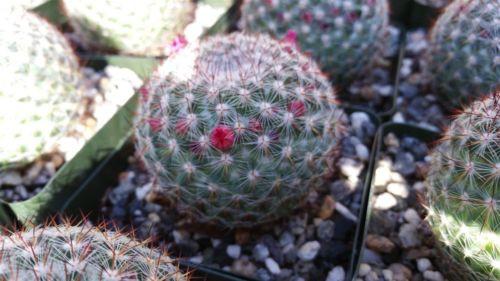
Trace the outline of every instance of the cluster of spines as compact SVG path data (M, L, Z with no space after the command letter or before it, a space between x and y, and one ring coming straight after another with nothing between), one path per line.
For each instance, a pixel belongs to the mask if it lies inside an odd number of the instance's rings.
M285 41L295 44L304 52L311 55L336 84L345 85L364 73L372 63L381 53L377 51L383 47L383 38L387 35L388 17L388 8L385 0L334 0L328 1L306 0L288 0L284 1L270 0L263 1L257 0L246 0L242 7L242 28L254 32L265 32Z
M192 20L194 15L195 5L192 0L145 0L138 5L136 1L131 0L119 1L109 0L93 1L63 0L62 4L70 24L78 36L81 44L90 49L96 49L100 51L109 51L136 55L159 56L166 55L169 50L166 46L177 37L182 35L185 28Z
M334 92L313 62L293 49L278 42L265 35L252 36L237 34L213 37L197 46L192 45L168 60L143 90L144 97L137 128L138 150L144 157L145 163L157 178L159 186L166 191L173 192L179 199L181 208L193 214L198 220L212 222L230 227L247 226L265 222L290 213L300 202L308 192L310 187L322 183L322 177L329 175L333 166L332 162L343 133L344 115L336 106Z
M66 224L58 225L51 223L45 226L40 226L17 231L11 231L0 237L0 279L16 281L27 280L66 281L110 281L125 280L158 281L176 281L187 280L186 275L179 270L173 261L162 251L145 247L145 242L138 242L117 231L104 231L99 228L84 224L77 226Z
M457 0L448 6L436 23L431 33L431 45L426 56L426 70L434 89L445 105L449 105L455 109L462 104L473 100L482 95L486 95L500 86L500 0Z
M427 181L429 189L429 222L443 245L443 250L450 255L457 265L452 271L460 273L465 280L498 280L500 276L500 146L500 92L496 92L481 101L477 101L456 118L447 132L442 143L438 147L433 155L433 160Z

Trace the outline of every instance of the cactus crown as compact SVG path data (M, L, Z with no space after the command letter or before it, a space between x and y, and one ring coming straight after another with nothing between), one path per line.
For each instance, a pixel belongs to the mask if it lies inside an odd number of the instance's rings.
M214 222L228 227L245 226L268 221L287 214L296 207L312 185L319 183L332 167L331 160L338 145L343 131L343 113L336 106L334 92L315 64L304 56L265 35L251 36L239 33L211 38L198 45L193 44L167 60L144 90L145 98L142 104L137 129L138 151L144 154L145 163L158 179L159 186L178 195L182 207L200 220Z
M0 130L2 137L0 137L0 164L30 161L46 150L50 144L56 140L69 124L69 118L77 109L78 101L81 96L81 75L78 61L66 40L57 30L44 20L35 15L20 8L0 10L0 14L5 21L0 27L0 66L2 73L0 80Z
M355 78L368 68L375 57L381 54L375 50L380 50L382 46L382 39L386 35L388 23L388 9L386 0L330 0L326 1L316 0L246 0L242 7L242 24L244 29L254 32L266 32L278 38L296 43L301 50L311 55L336 84L345 84Z
M426 70L436 92L443 101L443 104L458 107L462 103L473 100L480 95L485 95L500 87L500 0L457 0L448 6L436 23L431 34L431 45L426 56Z
M179 34L183 32L184 28L192 21L195 7L191 0L145 0L140 2L129 0L116 1L112 0L102 0L98 1L88 0L63 0L63 6L70 23L84 46L88 48L93 48L104 51L115 51L128 54L156 56L163 55L165 46Z
M428 178L429 194L429 222L444 245L445 252L449 253L461 266L466 266L470 272L470 280L498 280L500 276L500 171L500 91L483 100L475 103L458 116L447 132L443 141L433 154L433 161Z
M150 249L118 232L103 232L97 228L85 225L79 226L64 225L57 226L37 227L28 230L13 232L8 236L0 236L0 280L7 280L86 281L114 281L123 280L160 281L175 281L186 280L185 276L178 269L170 258L160 251Z

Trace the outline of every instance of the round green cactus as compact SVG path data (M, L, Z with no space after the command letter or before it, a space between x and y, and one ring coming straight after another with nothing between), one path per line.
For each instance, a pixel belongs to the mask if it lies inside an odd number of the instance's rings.
M81 42L86 48L137 55L159 56L165 54L165 48L177 35L182 34L183 30L193 20L195 7L191 0L147 0L139 2L132 0L117 1L113 0L63 0L63 6L70 23Z
M29 280L66 281L110 281L125 280L178 281L187 280L185 274L181 273L172 260L163 252L153 249L146 248L142 243L135 241L118 232L105 232L90 226L80 226L58 225L60 226L38 227L23 231L12 232L9 236L0 236L0 279L16 281Z
M451 258L451 265L457 264L453 268L445 271L455 275L449 280L500 280L500 138L500 91L484 100L475 103L458 116L446 133L443 141L437 148L433 155L433 160L427 181L429 192L429 213L428 220L441 243L443 251Z
M431 45L426 56L426 70L435 91L443 104L451 108L458 108L461 104L475 99L481 95L486 95L500 86L500 0L457 0L448 6L436 23L431 34Z
M296 208L311 188L322 183L331 174L334 158L344 132L344 114L335 104L335 95L327 80L320 72L315 63L289 46L281 44L266 35L252 36L237 33L230 35L211 38L198 45L190 45L166 61L155 76L143 90L144 96L137 125L137 149L150 171L157 179L158 186L168 194L177 198L181 211L188 212L200 222L214 223L228 227L244 227L267 222L286 215Z
M294 43L303 51L311 55L336 84L346 85L367 70L375 58L381 55L382 44L387 33L388 21L388 8L386 0L332 0L328 1L314 0L246 0L242 7L242 28L254 32L266 32L280 39Z
M71 115L76 111L81 93L81 75L77 58L63 36L53 27L44 20L35 15L20 9L7 9L0 12L4 21L0 26L0 66L2 73L0 80L0 130L2 137L0 137L0 164L21 162L33 160L43 152L62 134L69 124Z

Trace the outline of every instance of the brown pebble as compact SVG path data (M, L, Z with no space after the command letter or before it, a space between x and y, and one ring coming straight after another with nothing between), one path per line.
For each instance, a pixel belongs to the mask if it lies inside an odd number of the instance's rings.
M369 234L366 239L366 243L367 247L377 252L382 253L389 253L393 251L395 247L395 244L389 239L383 236Z
M325 220L329 218L333 215L335 209L335 205L336 203L332 196L328 195L324 197L324 199L320 210L318 215L321 219Z
M235 240L237 244L242 245L246 244L249 242L250 238L250 232L249 234L248 230L242 229L237 229L235 232Z
M411 279L412 275L412 271L407 267L402 264L398 263L394 263L390 265L389 268L393 273L393 281L408 281Z

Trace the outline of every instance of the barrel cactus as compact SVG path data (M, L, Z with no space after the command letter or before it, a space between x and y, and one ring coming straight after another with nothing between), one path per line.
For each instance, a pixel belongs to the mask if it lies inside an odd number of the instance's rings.
M452 266L442 272L453 274L449 280L500 280L500 135L500 91L484 100L475 102L471 107L459 115L448 130L442 143L438 146L433 155L433 160L427 181L429 190L429 213L428 220L437 236L442 243L442 252L450 258L446 266Z
M0 68L3 72L0 76L0 133L0 164L21 162L33 160L48 148L48 146L60 137L69 124L70 117L76 111L81 91L81 75L78 61L65 39L57 30L44 20L33 14L19 8L0 10L4 22L0 26Z
M427 53L425 63L428 75L436 92L441 99L443 104L455 109L463 103L476 99L479 95L486 95L500 85L500 0L457 0L448 6L436 23L431 33L431 45Z
M88 0L62 0L63 8L81 44L86 48L137 55L157 56L164 55L165 46L178 36L192 20L195 7L191 0L147 0L139 2L131 0L118 1L114 0L102 0L98 1Z
M242 7L242 17L241 24L244 29L255 32L266 32L278 38L296 44L303 51L311 55L336 84L345 85L367 70L375 58L382 55L379 51L383 48L383 38L387 35L388 19L388 6L385 0L332 0L328 1L312 0L246 0Z
M229 35L213 37L199 44L192 44L168 59L143 90L143 99L137 125L137 149L152 174L156 177L158 188L176 199L180 210L188 213L199 222L220 225L231 228L251 226L285 216L298 206L312 187L319 185L330 176L337 149L343 135L345 118L342 111L336 106L335 95L327 80L320 72L315 63L295 50L265 35L248 35L237 33Z
M0 280L16 280L87 281L145 280L178 281L187 280L186 276L180 272L172 260L163 252L145 247L142 243L136 241L119 232L106 232L90 226L80 226L58 225L60 226L38 227L23 231L14 232L7 236L0 236Z

